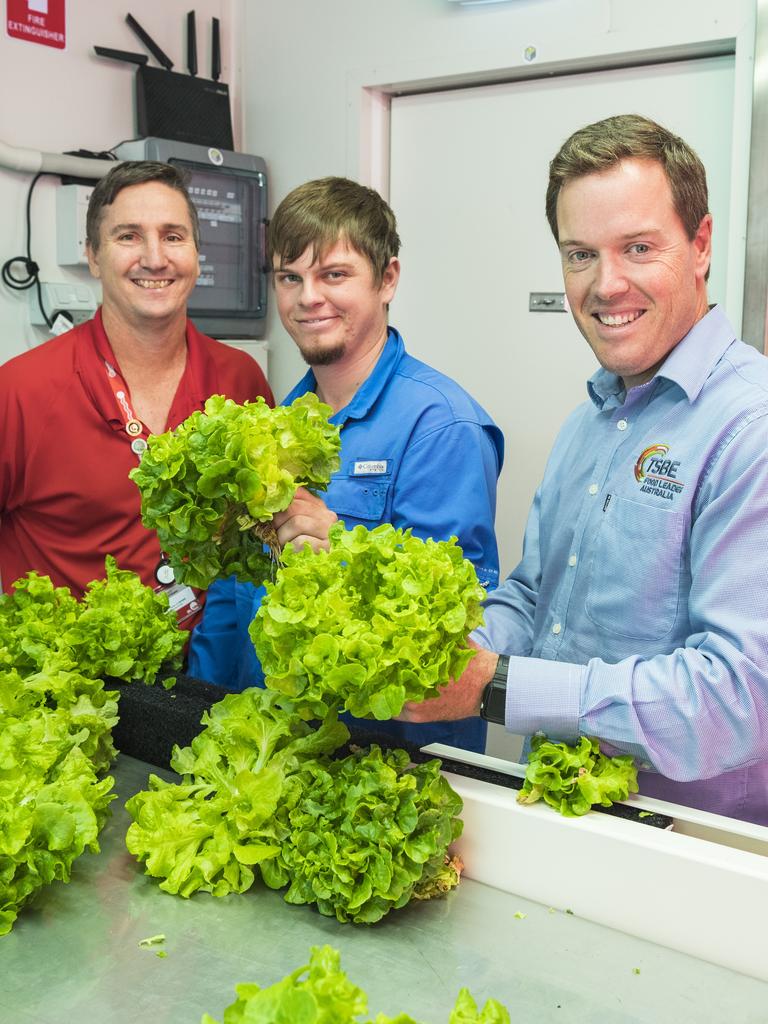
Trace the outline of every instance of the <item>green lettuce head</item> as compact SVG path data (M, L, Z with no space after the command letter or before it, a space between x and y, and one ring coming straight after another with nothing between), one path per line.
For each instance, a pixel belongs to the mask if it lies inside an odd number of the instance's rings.
M274 537L268 526L275 512L286 509L300 486L323 491L339 465L339 428L327 422L332 410L309 392L290 405L271 409L262 398L240 405L217 394L206 400L204 411L196 411L175 430L150 437L140 465L129 474L142 492L142 521L147 528L156 530L162 547L168 555L179 582L206 589L214 579L232 574L259 584L273 573L273 561L264 544L274 545Z
M307 545L300 552L287 547L274 583L267 582L267 594L249 631L265 673L266 685L320 716L336 704L358 716L382 720L397 716L406 701L419 701L436 695L439 687L462 674L474 652L466 643L466 636L482 622L481 603L485 595L471 563L464 558L455 538L448 541L423 540L386 523L370 531L361 525L348 532L340 522L330 529L330 550L313 553Z

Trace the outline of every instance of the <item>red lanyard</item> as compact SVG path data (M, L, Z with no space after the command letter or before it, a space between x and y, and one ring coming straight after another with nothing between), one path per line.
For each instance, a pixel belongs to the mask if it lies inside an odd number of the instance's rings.
M131 447L133 451L140 459L147 446L147 440L140 435L149 432L142 422L136 417L128 400L128 395L126 385L114 367L105 358L104 363L108 380L114 395L124 423L125 432L132 440Z
M158 585L153 589L165 592L169 599L169 610L176 613L180 625L201 608L198 598L200 591L176 582L174 572L165 553L161 551L160 560L155 568L154 574ZM105 358L104 362L108 379L123 420L125 432L131 439L131 449L140 461L143 454L147 447L147 440L141 435L150 433L145 426L135 415L129 402L126 385L114 367Z

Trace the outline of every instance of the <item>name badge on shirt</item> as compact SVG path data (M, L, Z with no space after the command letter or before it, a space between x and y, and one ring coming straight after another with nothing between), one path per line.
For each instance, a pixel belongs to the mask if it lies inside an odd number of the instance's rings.
M386 474L388 466L388 460L370 460L366 461L356 461L353 465L353 475L375 475Z
M175 613L177 617L177 623L181 625L199 610L201 606L196 592L190 587L175 582L166 586L161 585L155 588L156 592L165 593L168 597L169 604L168 613L171 614Z

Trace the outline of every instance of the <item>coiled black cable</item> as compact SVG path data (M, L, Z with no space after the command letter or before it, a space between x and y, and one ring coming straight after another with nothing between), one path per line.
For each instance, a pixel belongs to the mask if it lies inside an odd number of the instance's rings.
M0 276L7 287L16 291L24 291L36 287L40 311L49 329L53 327L53 322L43 306L42 289L39 274L40 268L31 256L31 201L35 185L42 176L47 175L62 177L58 172L48 171L39 171L33 178L28 189L26 204L26 233L27 237L26 256L17 256L6 261L0 269ZM115 161L117 156L110 151L95 152L81 149L76 151L67 151L66 155ZM12 268L16 264L24 265L25 277L14 276Z
M26 231L27 237L26 256L18 256L10 259L3 264L0 273L3 283L8 287L17 291L23 291L36 286L39 307L46 324L51 328L52 322L43 306L42 291L39 275L39 265L32 259L31 250L31 199L36 184L41 177L52 172L41 171L36 174L31 181L27 195L26 206ZM26 276L18 277L13 274L12 267L16 264L23 264Z

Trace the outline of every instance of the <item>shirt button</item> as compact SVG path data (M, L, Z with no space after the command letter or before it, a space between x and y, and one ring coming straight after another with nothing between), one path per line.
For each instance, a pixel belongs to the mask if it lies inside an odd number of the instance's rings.
M552 633L556 635L560 634L562 627L560 623L555 623L552 627Z
M577 563L577 558L576 554L571 554L568 560L568 562L569 566L574 567Z
M620 419L616 425L618 430L623 431L627 429L628 423L626 419Z
M597 494L598 490L598 485L595 483L593 483L589 486L588 491L590 495L594 495Z

